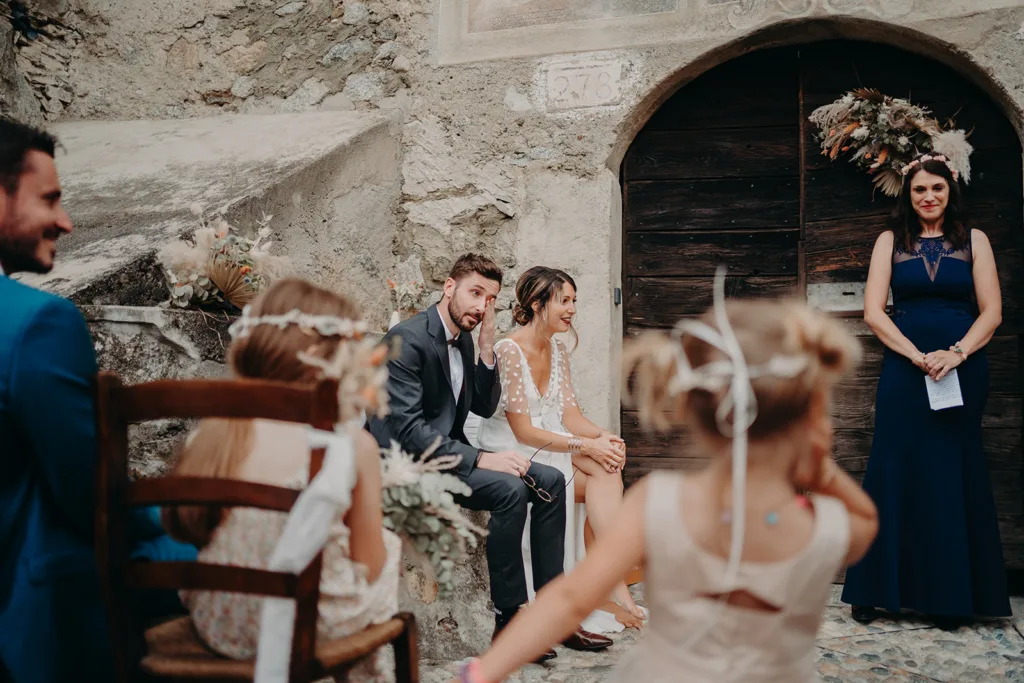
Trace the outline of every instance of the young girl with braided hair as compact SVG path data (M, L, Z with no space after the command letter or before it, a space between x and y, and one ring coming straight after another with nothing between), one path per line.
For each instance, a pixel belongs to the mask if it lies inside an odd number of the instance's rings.
M632 379L630 401L638 410L643 424L663 430L686 426L711 460L700 473L656 472L629 489L615 522L571 574L552 582L539 593L537 601L519 614L480 659L468 662L459 673L464 683L498 682L573 631L635 564L645 562L647 598L651 614L647 635L620 661L609 679L616 682L759 683L809 683L815 680L815 636L838 569L863 557L877 532L876 510L868 495L831 459L832 435L829 407L834 384L859 359L859 345L837 322L794 301L725 301L723 272L715 282L715 307L698 321L681 321L671 336L654 332L628 346L625 356L625 376Z

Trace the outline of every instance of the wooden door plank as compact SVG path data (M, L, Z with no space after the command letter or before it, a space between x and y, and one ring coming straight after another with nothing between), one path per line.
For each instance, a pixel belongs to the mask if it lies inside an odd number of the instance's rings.
M630 277L627 284L627 306L626 323L663 327L672 327L683 317L703 314L712 304L713 279L708 277L656 278ZM726 281L726 291L729 298L779 297L795 294L797 279L792 276L756 276L752 277L729 277Z
M798 175L799 151L799 128L795 125L788 126L680 131L644 131L637 136L624 163L624 174L627 182L642 180L684 180L743 177L789 177Z
M704 232L638 232L628 234L626 242L627 274L631 276L713 276L719 265L727 264L730 274L737 276L778 275L796 275L798 230L754 231L716 233Z
M640 181L627 183L630 209L625 216L624 227L627 232L649 231L732 230L799 227L799 182L797 177L786 178L728 179L693 181Z

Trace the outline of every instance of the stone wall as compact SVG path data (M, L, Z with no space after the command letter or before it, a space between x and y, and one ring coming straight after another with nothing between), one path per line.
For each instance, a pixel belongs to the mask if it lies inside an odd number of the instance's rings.
M29 123L39 124L43 121L37 101L31 88L18 68L14 46L14 34L10 24L0 18L0 115L10 116Z

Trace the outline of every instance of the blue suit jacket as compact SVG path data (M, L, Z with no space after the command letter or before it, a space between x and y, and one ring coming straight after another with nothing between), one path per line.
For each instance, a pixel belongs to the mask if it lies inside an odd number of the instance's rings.
M107 627L99 587L93 543L95 475L97 456L93 407L93 386L98 367L85 319L69 300L25 286L0 274L0 681L5 673L17 683L69 680L113 680ZM140 510L130 522L140 552L159 555L162 540L165 557L195 558L194 549L166 539L154 510Z

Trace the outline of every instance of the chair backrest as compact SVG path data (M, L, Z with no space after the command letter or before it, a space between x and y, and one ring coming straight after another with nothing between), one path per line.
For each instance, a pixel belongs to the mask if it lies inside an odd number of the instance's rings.
M332 431L338 416L337 383L331 379L308 385L249 380L164 380L126 387L114 373L103 372L98 376L96 410L99 455L96 528L96 552L110 620L119 679L126 682L135 679L146 646L137 604L140 592L147 589L227 591L296 599L296 617L291 656L290 680L309 680L314 665L321 562L320 555L299 575L255 569L194 562L135 562L130 560L126 522L131 506L203 505L229 507L248 507L288 512L299 496L297 490L234 480L194 477L168 477L130 482L128 466L128 429L130 424L168 418L188 419L203 418L269 419L307 424L318 429ZM310 477L316 476L325 452L318 448L311 456Z

